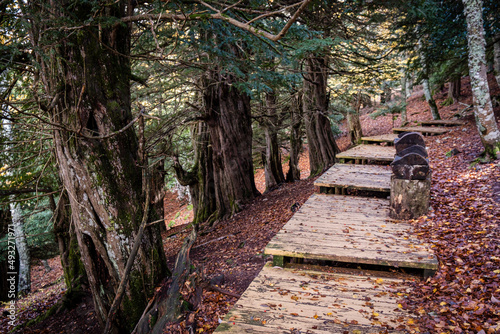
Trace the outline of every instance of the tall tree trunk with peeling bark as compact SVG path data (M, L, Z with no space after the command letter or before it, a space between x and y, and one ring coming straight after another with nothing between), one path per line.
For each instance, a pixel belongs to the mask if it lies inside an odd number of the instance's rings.
M237 79L231 74L224 74L217 68L208 72L204 87L203 98L206 111L205 118L208 126L213 157L213 167L217 217L222 218L240 211L243 205L250 200L259 195L255 185L253 170L252 147L252 135L250 97L235 86Z
M266 111L261 125L264 129L266 144L266 148L263 158L265 177L266 193L286 181L283 173L281 161L281 153L278 141L278 133L277 129L279 120L278 119L276 101L276 95L273 91L269 93L266 93L265 99L267 103L265 107Z
M68 195L77 240L94 301L97 318L104 324L121 280L125 274L125 267L143 216L146 196L143 192L143 169L147 167L138 152L138 139L131 123L132 119L130 95L130 25L102 22L98 25L86 24L94 18L94 8L85 2L62 2L52 7L51 20L35 21L31 33L32 42L45 41L37 51L46 53L35 55L41 63L40 77L49 99L41 102L41 107L51 114L51 123L57 124L53 131L53 138L60 176ZM113 323L113 332L129 332L140 317L157 284L169 274L167 267L158 224L146 228L128 282L123 300ZM106 6L103 15L117 19L131 14L132 6L119 0ZM77 20L78 31L62 36L48 25L59 22L61 18ZM41 31L44 39L39 39Z
M318 175L330 167L335 163L335 158L336 154L339 150L335 141L328 116L329 98L327 91L327 82L328 74L327 57L319 57L311 56L306 59L306 70L304 76L303 111L307 140L309 147L310 173L310 177Z
M483 24L483 0L462 0L467 23L468 57L469 71L472 89L473 100L476 123L486 155L495 159L500 151L500 132L494 114L487 77L487 71L485 45L485 36Z

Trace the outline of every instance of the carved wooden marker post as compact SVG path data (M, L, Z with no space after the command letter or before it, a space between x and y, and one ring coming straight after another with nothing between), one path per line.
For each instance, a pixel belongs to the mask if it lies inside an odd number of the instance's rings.
M391 164L392 169L391 184L390 209L390 217L394 219L401 219L403 220L416 218L427 213L429 206L430 195L431 173L428 160L428 156L423 138L421 134L414 132L400 134L402 135L395 139L396 156L394 160Z

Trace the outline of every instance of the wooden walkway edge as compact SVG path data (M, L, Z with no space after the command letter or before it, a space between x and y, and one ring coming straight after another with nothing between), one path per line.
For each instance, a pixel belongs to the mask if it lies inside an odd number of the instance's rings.
M348 196L313 194L300 209L275 236L266 247L264 253L275 257L275 264L285 263L291 258L322 260L404 268L415 268L425 270L436 270L438 265L437 260L428 247L409 234L411 226L407 224L394 222L388 217L389 205L389 200Z
M353 162L359 164L364 164L376 162L376 163L389 164L393 161L396 152L394 147L375 145L358 145L346 151L337 154L336 159L341 163L346 163Z
M411 291L410 284L402 280L347 275L284 269L267 265L254 280L217 329L216 333L251 333L282 334L309 333L313 334L340 333L372 334L379 333L403 333L402 327L412 321L409 315L399 307L397 300Z
M335 164L313 183L314 185L319 187L321 193L326 193L345 194L346 190L350 189L386 193L390 193L390 184L391 170L386 166L368 165Z

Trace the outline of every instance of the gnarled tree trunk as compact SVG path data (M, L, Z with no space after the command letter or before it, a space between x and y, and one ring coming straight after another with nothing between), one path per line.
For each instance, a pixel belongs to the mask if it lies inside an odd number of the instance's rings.
M83 28L62 38L52 30L45 30L45 38L57 40L57 48L50 49L53 56L42 65L41 76L48 96L55 96L44 106L51 114L51 122L60 125L54 128L53 136L60 177L68 194L77 240L93 297L97 317L104 325L120 282L124 276L127 260L133 246L133 242L144 214L143 169L141 158L138 153L138 140L133 127L125 127L132 122L130 95L130 27L124 24L102 23L98 26L83 24L95 16L94 8L85 3L62 3L55 6L54 23L65 17L82 21L74 24ZM113 324L114 332L129 332L140 317L157 284L168 274L159 228L157 224L146 229L127 285L125 295ZM120 18L130 14L131 7L122 2L115 2L106 6L104 16ZM47 29L40 24L39 29Z
M242 205L259 194L255 186L253 170L252 149L252 134L251 121L250 98L247 94L240 92L235 86L236 80L230 73L222 75L219 69L210 71L204 89L204 103L206 110L206 118L210 136L210 140L213 153L214 184L216 197L217 217L220 218L231 215L239 211Z
M482 143L485 149L485 153L491 158L496 159L497 155L500 151L500 132L494 114L487 77L487 73L484 30L482 12L483 0L463 0L464 8L467 24L468 54L469 70L471 82L475 116L477 125Z
M310 171L310 177L316 176L327 169L335 163L335 157L338 150L333 134L328 116L329 97L327 93L327 57L310 57L306 59L306 72L304 76L303 113L305 124L306 134L309 147Z
M277 129L279 120L276 108L276 96L274 92L266 94L266 114L262 123L264 129L266 144L266 150L262 157L264 165L266 193L286 181L282 169L280 147L278 141L278 131Z

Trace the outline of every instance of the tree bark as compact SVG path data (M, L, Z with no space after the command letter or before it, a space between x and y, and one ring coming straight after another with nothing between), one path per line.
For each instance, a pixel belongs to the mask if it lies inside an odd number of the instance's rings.
M290 150L289 169L286 176L286 182L292 182L296 180L300 180L300 176L299 161L303 143L302 137L303 133L302 126L303 128L302 107L302 98L301 93L297 92L291 96L290 115L291 122L290 129Z
M467 24L468 54L469 69L472 91L475 117L481 140L487 156L496 159L497 155L500 151L500 132L494 114L487 77L486 55L485 48L485 38L482 13L483 4L483 0L463 0L464 8Z
M177 159L174 159L174 167L178 181L183 186L188 186L193 206L194 218L193 223L196 224L207 221L211 218L215 218L214 214L217 208L215 192L213 162L213 154L210 142L210 137L208 127L205 122L200 122L193 126L191 132L194 149L194 159L195 163L191 171L186 172L182 167Z
M496 80L498 86L500 87L500 33L497 33L494 37L495 40L493 53L494 67L494 73Z
M40 74L48 96L55 96L47 104L52 122L61 125L53 130L53 136L60 177L68 194L77 240L93 297L97 318L104 324L119 284L123 276L132 245L144 212L143 206L144 200L142 170L148 166L143 166L138 150L138 139L132 127L126 127L132 120L130 97L130 27L122 24L103 23L98 26L83 24L81 29L60 39L59 35L52 35L51 30L46 30L45 39L55 38L54 43L57 47L50 50L54 56L42 64ZM126 294L113 324L113 332L129 332L139 318L156 285L168 274L159 228L157 224L146 229L126 290ZM86 22L94 16L95 12L91 6L79 2L70 4L62 3L54 7L55 20L65 17ZM118 18L123 17L129 13L131 7L120 1L107 5L103 15ZM44 31L45 20L38 28Z
M306 70L304 77L303 111L307 140L309 147L310 171L310 177L313 177L323 172L334 164L336 154L339 150L335 141L328 116L329 97L327 93L327 57L310 57L306 59Z
M30 257L26 236L23 229L24 221L22 216L22 212L20 207L14 203L10 203L10 210L12 219L12 223L14 231L16 248L18 253L19 258L18 277L18 296L23 296L31 291Z
M461 77L456 77L458 78L455 78L449 82L448 95L448 99L454 103L457 103L460 96L461 86Z
M56 205L53 195L49 196L50 202L50 206L53 213L53 222L55 238L58 245L65 282L68 291L65 295L65 298L79 292L82 284L88 285L87 277L79 249L74 225L71 219L71 213L69 201L67 193L63 191Z
M262 158L264 165L266 192L272 190L285 181L284 173L283 173L281 161L281 153L278 141L278 127L279 119L276 108L276 96L274 92L270 93L266 93L266 112L263 123L261 122L264 129L266 144L266 151Z
M222 74L217 68L215 70L210 71L204 89L204 102L206 110L206 116L213 155L214 185L215 189L217 218L221 218L229 216L239 211L246 202L259 195L254 182L252 151L252 137L250 99L248 95L238 90L234 85L238 81L232 74Z

